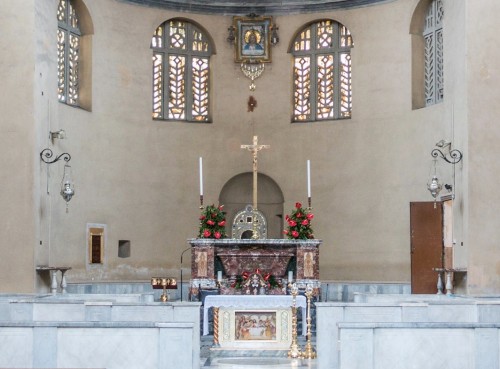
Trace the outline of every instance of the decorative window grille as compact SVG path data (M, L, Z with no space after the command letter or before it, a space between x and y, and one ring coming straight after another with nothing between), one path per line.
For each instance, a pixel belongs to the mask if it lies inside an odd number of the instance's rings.
M59 0L57 15L58 22L57 41L58 69L58 100L69 105L79 106L79 79L80 43L82 35L79 26L79 22L77 14L71 0Z
M442 0L433 0L429 5L426 15L423 34L425 47L424 52L424 82L425 104L427 106L442 102L444 94L443 47L443 21L444 13Z
M352 107L352 91L351 60L350 51L353 46L352 38L348 29L340 23L330 20L324 20L312 24L300 31L293 44L292 53L294 58L293 73L293 122L302 122L350 118Z
M152 59L153 69L153 100L152 115L154 119L191 121L192 122L210 122L209 99L209 63L212 50L208 37L198 28L194 24L181 20L174 19L165 22L156 29L152 39L153 55Z

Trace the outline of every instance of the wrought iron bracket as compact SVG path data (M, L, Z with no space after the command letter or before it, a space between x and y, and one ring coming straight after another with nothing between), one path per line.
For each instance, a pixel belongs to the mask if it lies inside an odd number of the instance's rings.
M41 160L45 163L50 164L54 163L62 159L66 162L68 162L72 159L69 153L63 153L55 157L55 159L51 160L50 160L53 156L54 155L51 149L47 148L43 150L42 150L40 154L40 156Z
M447 157L441 150L437 149L433 149L431 152L431 156L435 158L440 157L447 162L451 164L456 164L460 162L462 160L463 156L462 152L456 149L452 150L450 150L449 154L450 158Z

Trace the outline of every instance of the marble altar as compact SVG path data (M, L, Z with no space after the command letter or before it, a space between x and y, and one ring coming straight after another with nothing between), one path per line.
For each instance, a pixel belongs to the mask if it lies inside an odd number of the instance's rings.
M292 271L294 280L300 288L304 288L308 284L312 285L315 297L320 295L319 269L319 247L321 240L260 239L204 239L198 238L188 240L192 248L191 267L190 298L195 301L199 299L201 289L215 289L222 283L233 281L245 272L252 272L258 269L264 274L268 273L286 282L288 278L288 271ZM217 280L217 271L222 271L221 280Z
M286 295L277 296L273 295L269 296L237 295L210 295L205 298L203 313L203 335L209 335L208 318L208 310L213 307L240 308L260 309L265 308L288 308L292 306L292 295ZM296 297L296 306L301 309L303 318L306 316L306 298L300 295ZM302 331L305 336L306 330L305 318L302 320L303 327Z

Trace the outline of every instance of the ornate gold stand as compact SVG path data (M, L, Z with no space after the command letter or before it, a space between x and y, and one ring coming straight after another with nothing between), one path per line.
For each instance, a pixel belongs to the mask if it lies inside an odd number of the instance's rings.
M153 288L157 287L162 287L163 289L163 293L160 297L160 301L164 302L168 301L168 296L166 292L166 289L176 289L177 287L177 283L175 279L173 278L155 277L151 278L151 284Z
M301 358L302 354L299 347L297 343L297 314L296 301L296 297L298 293L298 288L296 284L297 283L293 283L291 287L292 301L292 342L288 354L288 358Z
M310 314L311 306L311 300L313 293L312 287L309 283L306 287L305 295L307 299L307 341L303 352L302 353L302 357L306 359L313 359L317 357L317 355L311 344L311 335L312 337L311 328L311 312Z

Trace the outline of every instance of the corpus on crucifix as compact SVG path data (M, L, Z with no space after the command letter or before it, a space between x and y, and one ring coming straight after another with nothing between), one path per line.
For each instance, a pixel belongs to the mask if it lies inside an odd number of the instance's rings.
M253 213L254 211L253 220L253 226L252 239L258 239L259 235L257 229L256 219L257 203L257 185L258 163L258 151L269 148L271 145L258 145L258 136L253 136L253 145L241 145L241 149L246 149L252 153L253 159Z

